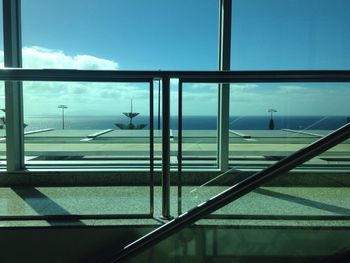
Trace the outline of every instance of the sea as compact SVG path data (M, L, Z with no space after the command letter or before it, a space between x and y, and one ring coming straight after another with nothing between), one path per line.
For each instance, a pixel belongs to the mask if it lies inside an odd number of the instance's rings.
M346 116L274 116L273 119L275 129L316 130L333 130L345 124L350 121L350 117ZM91 130L118 129L115 125L115 123L129 124L129 119L124 116L65 116L64 124L66 129L87 129ZM269 129L270 116L232 116L229 120L229 128L233 130L265 130ZM25 116L24 121L27 124L26 131L36 130L49 128L62 129L62 116ZM217 129L217 116L183 116L182 124L184 130L213 130ZM149 129L150 118L147 116L138 116L132 120L134 124L146 124L145 129ZM177 116L173 116L170 120L171 129L177 129L178 125L178 120ZM162 120L155 116L154 119L154 128L158 130L158 123L161 127Z

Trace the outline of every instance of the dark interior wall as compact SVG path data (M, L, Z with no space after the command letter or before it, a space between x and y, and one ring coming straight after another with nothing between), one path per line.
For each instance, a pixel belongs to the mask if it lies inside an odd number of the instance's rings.
M211 225L213 226L194 226L179 232L172 237L161 243L154 248L138 255L128 262L201 262L231 262L235 260L242 262L315 262L350 250L350 227L333 228L329 227L297 227L229 226ZM1 263L33 262L37 263L88 262L102 262L112 254L144 234L152 230L156 226L69 226L61 226L59 227L42 227L0 228Z

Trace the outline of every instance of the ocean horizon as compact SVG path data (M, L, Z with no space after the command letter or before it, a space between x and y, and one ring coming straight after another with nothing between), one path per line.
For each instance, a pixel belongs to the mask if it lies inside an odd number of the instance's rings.
M333 130L343 125L349 121L349 117L345 116L273 116L275 129L318 130ZM112 129L118 129L115 125L115 123L129 124L128 118L122 116L65 116L65 129L91 129L95 130ZM233 130L269 130L269 116L232 116L230 119L229 128ZM51 128L58 129L62 128L62 116L25 116L23 121L27 124L26 131ZM217 127L217 116L183 116L183 120L182 124L184 130L215 130ZM150 116L138 116L132 120L134 124L146 124L145 129L149 129ZM177 129L178 125L178 120L177 116L172 116L170 120L171 129ZM158 117L154 116L154 128L158 129Z

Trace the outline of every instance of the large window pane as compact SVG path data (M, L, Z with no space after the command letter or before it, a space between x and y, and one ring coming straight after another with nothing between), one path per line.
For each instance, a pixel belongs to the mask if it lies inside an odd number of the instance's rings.
M303 69L309 70L322 69L350 69L350 52L347 48L350 44L350 34L348 27L350 20L348 13L350 9L350 2L345 0L327 0L323 1L305 0L288 0L284 1L272 0L237 0L233 2L231 68L235 70L267 70L290 69L298 70Z
M272 84L262 83L253 83L249 84L232 84L230 96L230 166L235 167L242 167L258 169L264 168L273 163L329 133L350 121L347 100L350 94L350 85L346 83L276 83ZM333 166L336 162L329 162L328 158L347 161L349 156L348 141L327 152L320 158L316 158L308 162L306 166L311 167L317 166L327 168L327 164Z
M191 181L186 178L182 191L182 209L186 211L210 198L247 177L267 167L317 140L349 122L348 105L347 99L349 95L350 87L348 83L252 83L248 84L231 84L230 88L229 161L230 170L223 173L206 173ZM307 199L315 198L313 215L323 216L330 212L330 208L325 204L336 196L327 195L327 191L332 191L332 194L346 192L348 184L347 174L350 169L350 156L349 139L314 158L293 170L286 176L269 184L260 191L255 191L248 196L237 201L232 207L228 206L217 213L221 215L233 214L242 218L247 218L252 214L262 216L273 214L275 217L286 199L290 199L299 206L301 201L308 205ZM291 204L290 208L281 212L290 215L308 215L305 211L299 214ZM317 212L317 202L324 202L327 210ZM348 215L348 207L344 206L345 210L339 208L336 213ZM341 199L337 201L342 208L344 203ZM275 202L279 204L269 206L269 202ZM318 188L308 190L309 186ZM265 210L260 209L265 206Z
M152 178L150 174L150 83L98 83L76 82L34 82L24 81L23 86L24 99L25 141L25 163L27 168L34 169L78 169L74 175L69 174L62 181L62 175L44 179L44 185L59 185L64 182L62 187L41 187L10 189L6 194L6 198L15 200L22 206L14 215L131 215L149 215L152 209L151 200ZM104 169L107 173L90 173L85 172L92 169ZM36 196L36 202L28 201L28 196ZM120 173L121 170L132 172L139 171L138 174ZM93 185L97 183L100 187L84 187L80 185ZM109 173L110 171L120 171L116 174ZM11 203L7 204L12 207Z
M97 0L84 1L56 0L24 0L22 1L24 62L24 67L47 68L140 69L217 69L218 5L217 1L203 1L199 0L191 1L184 0L176 1L140 0L136 2L131 1Z
M218 84L202 84L184 83L182 86L182 126L183 130L182 135L182 163L185 169L186 168L194 167L217 168L217 125L218 103Z
M45 82L24 82L24 118L27 126L25 130L25 152L27 165L46 164L56 165L66 163L105 164L113 164L119 168L132 166L149 167L150 141L150 115L149 100L150 92L148 83L87 83Z

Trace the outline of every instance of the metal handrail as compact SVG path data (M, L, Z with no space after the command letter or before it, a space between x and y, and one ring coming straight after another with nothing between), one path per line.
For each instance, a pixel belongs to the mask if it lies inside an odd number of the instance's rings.
M128 245L122 250L114 255L109 262L112 263L119 262L148 248L155 245L166 238L192 224L198 220L215 211L246 194L261 186L267 182L291 170L344 141L350 137L350 122L330 134L303 148L265 169L249 177L199 205L196 207L163 225L155 230Z
M153 71L151 70L147 71L129 70L131 71L119 70L84 70L62 69L33 69L11 68L0 69L0 80L15 81L78 81L101 82L143 82L141 81L149 82L150 79L169 78L178 78L185 82L206 82L219 83L232 82L236 83L249 82L350 82L350 70L324 70L312 71L308 70L304 71L293 70L287 71Z

